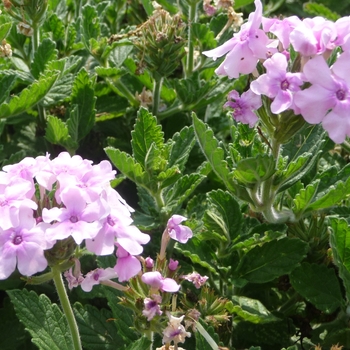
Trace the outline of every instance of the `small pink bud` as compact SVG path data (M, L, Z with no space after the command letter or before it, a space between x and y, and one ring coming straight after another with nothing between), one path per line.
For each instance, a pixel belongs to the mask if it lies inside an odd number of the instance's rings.
M145 260L145 267L148 269L152 269L154 266L154 260L152 258L148 257Z
M168 265L169 270L171 271L175 271L178 267L179 262L176 260L170 259L170 261Z

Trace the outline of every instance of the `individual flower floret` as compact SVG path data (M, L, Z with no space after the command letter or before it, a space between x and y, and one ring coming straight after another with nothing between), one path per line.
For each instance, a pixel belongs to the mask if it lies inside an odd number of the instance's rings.
M263 65L266 67L267 73L262 75L256 80L251 83L251 90L256 94L260 95L262 94L267 96L272 99L271 110L273 114L278 114L288 109L293 108L293 97L294 93L301 90L300 86L304 83L301 77L301 73L291 73L286 71L288 64L286 56L281 53L275 53L271 58L266 60Z
M191 332L186 332L185 328L181 323L183 320L185 316L184 315L178 318L173 316L168 312L167 315L168 315L169 321L167 327L164 329L163 334L163 343L169 343L173 341L176 344L185 342L185 338L191 336Z
M47 235L53 240L61 240L66 238L72 236L77 244L80 244L85 238L94 238L98 233L102 226L100 221L108 214L107 210L101 201L97 201L87 204L79 188L74 187L70 188L66 188L61 194L61 198L66 208L59 208L55 207L51 209L43 209L42 217L44 222L49 223L55 222L47 230Z
M139 260L134 256L132 255L121 246L117 243L117 249L116 253L117 259L117 263L115 267L114 268L118 276L118 281L122 282L126 281L135 276L141 271L141 264Z
M290 34L294 29L298 25L302 22L297 16L291 16L281 20L277 18L262 18L263 31L273 33L278 38L282 45L284 49L288 49L290 44Z
M192 282L197 289L201 288L206 282L208 279L208 277L206 276L202 276L198 273L197 272L193 272L193 273L187 275L181 276L188 281Z
M337 143L341 143L345 140L346 136L350 136L350 67L349 63L350 59L350 52L345 52L338 57L331 70L322 56L317 56L308 62L305 66L303 72L307 81L312 84L309 88L296 93L294 101L305 120L311 124L316 124L322 122L323 127L328 133L330 138Z
M75 269L71 268L67 271L64 272L64 276L66 279L68 283L68 287L70 290L76 287L81 284L84 280L84 278L81 272L80 266L81 268L80 261L77 259L75 259L75 264L74 268Z
M290 35L290 41L293 46L294 50L298 52L303 56L308 57L325 53L328 50L333 50L335 46L334 42L335 42L337 35L336 29L334 23L323 18L324 17L316 16L318 17L304 19L299 25L294 28Z
M154 291L161 290L159 291L166 292L177 292L181 288L180 287L176 282L176 281L170 278L164 278L158 271L155 271L151 272L147 272L143 274L141 278L143 282L151 286Z
M144 301L145 308L142 312L142 314L146 317L148 321L152 320L156 315L162 315L162 310L161 312L159 304L160 305L162 301L162 299L160 295L155 294L151 296L153 297L151 298L145 298Z
M242 25L240 31L234 35L234 37L222 45L212 50L203 52L207 57L211 57L215 60L219 57L227 54L225 59L221 65L214 71L219 75L224 75L230 78L238 78L240 73L245 74L249 74L253 72L259 59L265 59L271 48L268 48L271 42L260 27L262 19L262 5L260 0L255 0L256 11L250 14L247 22Z
M37 210L37 204L30 199L33 195L35 190L33 181L28 181L21 178L13 177L9 174L1 172L0 181L0 227L5 230L9 229L18 225L19 223L19 219L18 215L19 211L19 207L26 207L33 210Z
M113 268L108 268L104 269L98 268L88 273L85 277L81 284L81 288L86 292L90 292L95 284L96 285L97 285L104 281L106 281L117 277L117 275Z
M224 104L224 107L229 107L233 109L233 113L232 114L234 119L238 122L245 124L249 124L250 128L254 126L258 120L258 118L254 111L260 108L262 105L261 97L253 92L254 91L249 90L244 92L240 97L238 91L232 90L228 95L228 102Z
M45 234L42 225L36 225L36 221L33 217L33 212L31 209L24 207L19 207L19 224L6 230L0 229L0 279L5 279L9 277L16 268L16 264L20 273L27 276L31 276L36 273L44 270L48 264L44 256L44 250L51 248L54 243L48 243L45 238Z
M180 225L180 223L186 220L187 220L187 218L180 215L173 215L168 221L167 226L168 232L170 237L175 240L181 243L187 243L188 239L192 237L193 235L192 231L189 227L182 225Z

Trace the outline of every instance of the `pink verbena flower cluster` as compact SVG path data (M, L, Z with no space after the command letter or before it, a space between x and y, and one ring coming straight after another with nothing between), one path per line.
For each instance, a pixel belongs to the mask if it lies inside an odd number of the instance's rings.
M115 172L107 160L95 165L77 155L71 157L68 153L64 152L51 161L48 155L35 158L26 158L17 164L5 166L0 174L0 279L7 279L17 268L21 274L29 276L42 271L49 265L44 253L58 242L71 237L78 246L84 241L87 249L98 255L112 254L116 248L117 264L114 268L114 277L118 277L120 282L129 279L141 270L141 264L136 256L142 253L143 247L150 239L149 235L140 232L132 223L131 214L132 210L118 193L111 187L110 182L115 177ZM70 281L72 286L82 283L82 276L77 274Z
M279 19L275 18L271 19L262 17L262 5L260 0L255 0L256 11L250 14L247 22L243 24L240 31L224 44L212 50L203 52L206 56L211 57L215 60L219 57L226 55L225 59L216 70L217 75L224 75L230 78L238 78L240 74L252 74L257 77L257 63L262 63L266 72L251 83L250 90L240 97L237 92L231 92L226 106L234 109L233 116L236 120L251 126L259 120L251 115L261 106L260 98L262 94L272 100L271 107L271 113L278 114L291 109L296 115L301 114L308 123L315 124L321 123L333 141L341 144L350 133L350 65L348 64L350 56L350 16L341 18L335 22L319 17L300 19L295 16ZM298 53L299 65L299 71L295 71L296 66L290 59L291 49ZM333 65L329 67L327 61L333 52L339 53Z

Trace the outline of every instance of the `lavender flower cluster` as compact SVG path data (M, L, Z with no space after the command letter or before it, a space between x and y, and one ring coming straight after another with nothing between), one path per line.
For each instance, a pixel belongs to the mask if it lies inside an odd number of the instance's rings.
M72 237L77 246L84 241L87 249L98 255L112 254L116 247L117 263L113 269L113 276L118 277L119 281L126 281L141 270L141 264L137 256L142 253L143 247L150 239L149 235L142 233L132 222L131 214L132 210L118 193L111 187L110 182L116 176L109 161L103 161L97 165L76 155L72 157L65 151L51 161L48 155L35 158L26 158L17 164L4 166L0 176L0 279L6 279L14 272L17 266L19 272L26 276L31 276L46 269L49 265L44 252L54 247L56 242Z
M258 78L250 83L250 89L240 96L236 91L231 92L226 106L233 108L233 116L237 121L254 126L258 119L254 111L262 107L261 94L272 100L271 107L271 113L278 114L290 109L297 115L301 114L306 121L311 124L321 123L331 139L337 143L342 143L350 133L350 67L348 63L350 59L350 16L341 18L335 22L319 17L300 19L296 15L282 19L262 17L262 5L260 0L255 0L256 11L250 14L247 22L242 25L240 31L222 45L212 50L203 52L206 56L211 57L215 60L219 57L226 55L225 59L216 70L216 74L227 76L231 78L238 78L240 74L252 74ZM297 72L290 59L292 49L299 54L300 62ZM327 61L333 52L339 53L333 65L329 67ZM267 73L258 76L257 65L261 61Z

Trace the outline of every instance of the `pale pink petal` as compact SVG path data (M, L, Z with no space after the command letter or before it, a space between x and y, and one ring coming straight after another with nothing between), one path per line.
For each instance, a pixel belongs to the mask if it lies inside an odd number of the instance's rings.
M123 258L119 258L118 257L116 266L114 268L118 276L118 280L121 282L126 281L135 276L141 271L141 264L139 260L135 257L130 255L127 257Z

